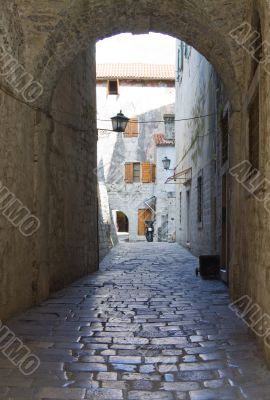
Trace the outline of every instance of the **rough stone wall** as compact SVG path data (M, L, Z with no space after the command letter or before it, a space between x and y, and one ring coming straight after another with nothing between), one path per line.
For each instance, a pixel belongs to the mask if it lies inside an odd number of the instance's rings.
M151 31L156 31L168 34L182 39L193 46L210 60L223 78L232 95L237 94L238 86L234 80L240 81L242 77L239 68L242 54L238 51L229 38L228 32L243 20L249 0L236 0L233 4L224 0L204 0L200 2L196 0L153 0L145 1L121 0L117 1L105 0L77 0L60 0L56 2L41 0L37 3L26 0L16 0L16 6L17 12L20 17L20 24L22 31L22 36L27 44L27 55L26 62L46 85L45 93L50 93L62 70L64 65L68 65L75 55L87 47L89 39L101 39L111 35L123 32L143 33ZM9 10L12 15L13 10Z
M1 101L0 114L2 127L0 131L0 135L1 147L0 145L1 184L8 187L11 192L25 205L34 213L37 213L37 194L34 187L34 182L37 178L35 164L35 112L29 109L27 105L22 105L12 98L1 93ZM1 258L0 265L0 318L4 319L18 311L31 305L35 296L32 286L35 285L35 271L37 263L37 242L39 233L29 237L24 237L2 214L2 208L1 206L0 225ZM46 131L46 127L44 123L44 134Z
M95 69L95 55L93 44L89 49L74 61L63 75L55 91L52 103L52 113L59 122L55 122L49 140L49 170L48 175L49 185L49 242L50 264L50 285L52 289L57 289L79 277L97 269L97 223L96 212L97 208L96 169L96 148L97 136L94 126L95 112L95 87L94 83Z
M44 84L44 94L38 104L48 109L53 91L63 71L80 52L88 47L90 39L97 40L113 34L124 32L143 33L155 30L180 38L197 49L213 64L223 81L232 107L230 123L230 165L234 165L246 158L247 119L244 113L244 101L249 78L250 57L230 37L229 32L243 21L251 21L254 6L261 14L263 38L270 42L269 18L270 8L269 0L236 0L232 2L225 0L147 0L115 0L69 0L47 1L12 0L1 2L1 43L5 43L32 74ZM3 157L0 161L3 177L8 177L11 188L28 207L48 220L48 204L49 192L47 188L48 161L41 161L50 155L46 146L47 136L52 130L51 121L43 115L37 128L35 112L5 96L1 112L1 132ZM231 231L230 278L231 294L235 298L248 293L262 308L262 312L267 312L270 307L269 278L269 216L262 206L252 198L248 197L236 181L230 180ZM44 298L49 286L46 279L48 264L48 237L40 230L38 239L29 239L26 243L2 222L1 237L2 253L1 293L5 293L0 310L1 318L28 306L37 298ZM261 146L263 154L262 171L269 178L268 152L269 144L269 105L270 80L268 74L261 72L261 102L262 106L261 129L262 135ZM34 170L32 166L34 142L40 158ZM8 87L3 76L0 80L1 88ZM8 306L6 301L7 295L9 299Z
M270 253L269 243L270 237L270 215L264 206L264 202L257 199L232 177L230 183L231 213L231 248L230 283L232 297L236 299L244 295L250 296L253 304L258 304L259 308L256 318L264 314L264 322L267 321L270 308L270 269L269 265ZM245 52L242 65L242 72L244 83L242 95L241 114L236 112L231 114L230 135L230 167L234 166L243 161L249 159L248 148L248 127L247 100L249 93L251 78L251 69L252 59L249 53ZM269 73L262 64L259 68L260 114L260 126L259 130L260 146L260 163L261 181L265 178L270 182L269 153L270 99L269 95L270 83ZM263 40L270 42L269 15L269 2L257 1L255 6L260 15ZM256 191L255 195L263 198L269 194L269 184L264 184ZM265 345L264 338L258 339L270 364L270 347ZM251 5L245 21L251 23L254 14L254 10ZM238 128L239 135L233 135ZM269 71L269 64L266 65Z
M2 127L0 132L1 172L1 181L40 221L40 229L30 237L24 237L2 214L1 207L0 224L1 257L0 272L0 318L4 319L46 298L50 291L60 288L81 276L97 269L97 221L95 211L97 207L96 174L95 176L96 160L95 97L95 69L94 46L90 46L88 52L81 55L64 71L55 91L51 107L53 118L42 112L36 111L30 106L1 93L1 104L0 111Z
M98 223L99 235L99 260L101 261L110 250L110 249L118 244L118 239L114 222L112 214L109 203L109 199L105 183L100 181L98 184L98 202L99 210L98 217L99 225Z

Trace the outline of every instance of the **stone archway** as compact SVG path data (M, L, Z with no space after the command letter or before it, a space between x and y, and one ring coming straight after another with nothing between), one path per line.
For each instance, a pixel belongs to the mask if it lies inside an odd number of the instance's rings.
M116 217L117 229L118 227L117 232L122 233L128 233L129 231L129 220L126 214L121 211L116 211Z
M130 32L135 34L152 32L158 32L182 39L202 53L215 67L226 87L230 97L237 107L238 101L239 85L241 85L242 73L240 61L243 53L235 46L228 33L242 22L245 9L243 2L234 5L234 9L224 1L222 5L219 1L206 1L198 3L197 1L178 1L174 0L169 2L163 0L153 1L149 0L145 1L118 0L116 3L108 0L102 2L79 1L64 10L60 18L56 18L53 30L49 31L39 52L33 55L33 64L35 68L35 74L44 85L48 100L53 88L56 84L63 69L70 64L79 53L87 49L91 43L109 36L124 32ZM47 101L45 96L42 101Z

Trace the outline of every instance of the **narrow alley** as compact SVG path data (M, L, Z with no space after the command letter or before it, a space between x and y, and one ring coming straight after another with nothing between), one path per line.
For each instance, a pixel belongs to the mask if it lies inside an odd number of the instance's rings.
M40 367L30 377L24 376L1 352L0 367L0 398L12 400L48 399L147 400L153 399L164 400L198 400L269 399L270 387L270 373L257 349L255 341L244 324L229 308L229 297L227 287L219 281L206 281L194 275L198 259L177 244L159 243L124 243L115 247L103 261L99 271L80 280L53 295L44 303L7 322L7 326L23 341L40 360Z

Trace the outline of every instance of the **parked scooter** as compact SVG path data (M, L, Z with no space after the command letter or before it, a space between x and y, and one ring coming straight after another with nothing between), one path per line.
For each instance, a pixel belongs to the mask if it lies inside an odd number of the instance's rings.
M145 232L146 240L149 242L153 242L154 234L154 222L152 221L145 221Z

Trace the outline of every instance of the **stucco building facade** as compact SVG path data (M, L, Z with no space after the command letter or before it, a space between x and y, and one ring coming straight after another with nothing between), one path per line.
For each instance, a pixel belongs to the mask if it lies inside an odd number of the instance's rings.
M222 254L222 241L226 240L227 231L226 224L227 219L226 212L227 203L225 202L226 192L226 183L223 177L223 188L222 184L222 175L226 170L228 155L228 147L223 139L228 139L225 135L225 122L224 118L229 116L224 112L224 96L222 84L213 66L197 51L181 41L177 41L176 113L175 123L176 139L176 151L177 157L175 169L177 187L176 206L177 211L176 222L176 236L179 243L190 248L195 255L221 255L224 269L227 265L226 254Z
M98 146L98 174L104 181L107 188L110 206L113 214L116 227L121 234L126 229L130 241L145 240L144 231L145 233L144 220L155 220L155 240L175 240L174 216L174 188L166 186L164 177L161 172L163 152L161 148L166 147L174 157L174 136L171 135L174 118L168 127L166 115L172 115L174 111L175 90L174 85L175 74L173 65L123 64L97 65L97 108L99 135ZM130 120L125 133L111 132L112 128L110 118L119 112L121 109ZM123 228L121 222L122 214L126 215L127 221L126 228Z

